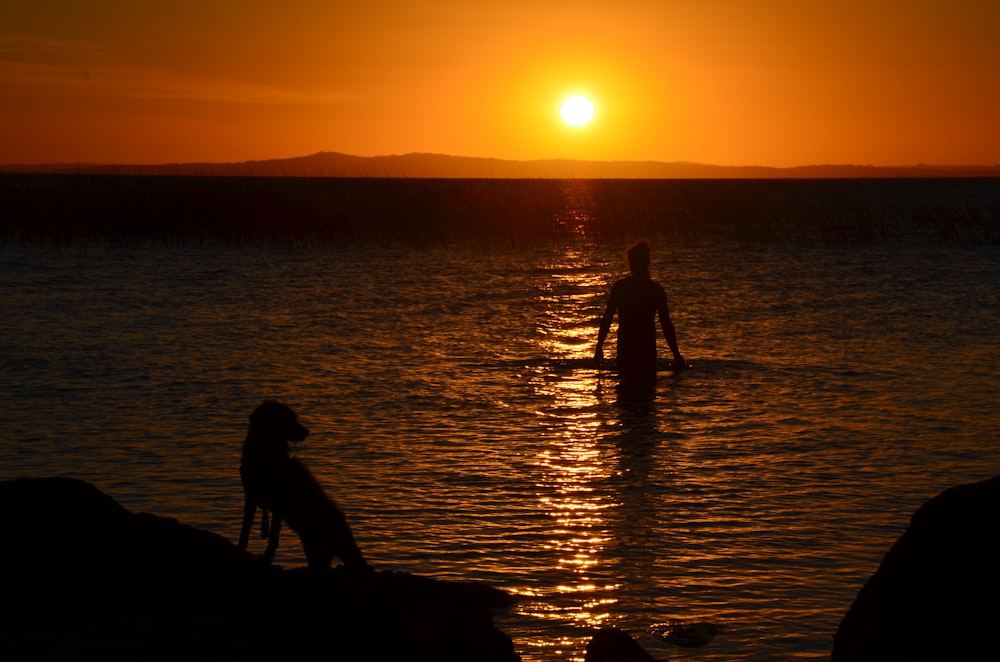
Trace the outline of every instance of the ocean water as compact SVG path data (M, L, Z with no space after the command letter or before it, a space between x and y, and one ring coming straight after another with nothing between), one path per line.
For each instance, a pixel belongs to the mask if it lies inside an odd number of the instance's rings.
M919 505L947 487L999 474L1000 245L892 242L855 244L690 242L654 239L654 277L666 287L681 349L695 369L681 373L661 372L652 400L619 399L613 367L589 363L610 283L624 274L623 244L578 236L519 245L444 242L431 245L266 245L259 243L0 243L0 384L7 400L0 412L0 479L64 474L91 481L127 508L172 517L237 541L241 515L239 453L249 413L264 398L278 398L294 406L313 434L296 450L346 512L363 551L376 568L487 582L516 594L517 605L495 617L525 660L581 660L594 627L626 629L655 655L676 660L828 659L838 622ZM708 646L682 649L663 638L677 624L704 622L720 627ZM289 566L305 563L297 538L286 532L276 561Z

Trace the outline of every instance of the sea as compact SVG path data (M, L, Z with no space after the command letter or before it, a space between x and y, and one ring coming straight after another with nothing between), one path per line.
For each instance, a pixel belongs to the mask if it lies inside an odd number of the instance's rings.
M865 184L868 215L893 233L728 235L669 232L669 209L659 230L652 226L653 277L665 287L687 371L670 372L666 343L660 338L662 364L654 392L641 397L619 391L614 365L614 326L603 365L592 361L598 325L612 283L627 273L623 252L633 235L588 232L603 203L568 181L561 234L541 238L445 236L431 228L421 241L354 236L351 241L112 237L37 240L8 234L0 244L0 479L66 475L89 481L132 511L159 514L237 541L243 508L238 459L251 410L266 398L289 403L312 432L295 450L345 512L362 551L376 569L482 582L511 592L517 601L494 617L525 661L581 660L594 630L612 626L632 634L653 656L675 660L828 660L835 631L852 602L921 503L952 486L1000 475L1000 241L957 234L969 202L950 181L941 212L914 220L899 201L899 183ZM747 216L792 214L795 228L808 227L825 207L798 184L786 183L797 204L782 209L782 183L769 182L769 210L746 208ZM1000 228L1000 185L976 183L979 228ZM305 564L297 536L286 530L275 562L287 567ZM699 647L678 646L670 635L685 626L714 633ZM715 229L706 199L691 214ZM899 232L919 220L921 232Z

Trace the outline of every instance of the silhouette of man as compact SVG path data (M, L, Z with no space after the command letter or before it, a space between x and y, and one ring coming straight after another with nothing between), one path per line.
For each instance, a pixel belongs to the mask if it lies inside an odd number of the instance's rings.
M656 381L657 341L656 317L658 317L664 335L673 355L673 366L676 371L688 367L679 351L675 328L670 318L666 293L663 287L652 279L649 271L651 259L649 240L641 239L628 248L627 255L631 274L616 282L611 289L606 309L601 320L594 358L599 362L603 360L603 347L612 322L617 312L619 322L617 348L617 362L620 378L623 384L646 386L652 385Z

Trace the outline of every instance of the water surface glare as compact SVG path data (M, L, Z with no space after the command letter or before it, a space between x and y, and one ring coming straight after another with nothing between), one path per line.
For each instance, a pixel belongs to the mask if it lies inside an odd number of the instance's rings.
M519 595L517 607L496 617L525 660L580 660L593 627L616 626L633 633L655 655L702 660L822 659L829 656L834 630L856 594L920 503L949 486L1000 474L996 396L1000 388L1000 247L654 247L654 274L667 289L682 351L696 368L683 374L661 373L653 402L620 402L613 373L588 365L609 284L623 273L621 246L597 246L581 240L519 249L334 247L307 249L185 245L155 248L0 246L0 381L8 400L1 413L0 479L66 474L91 481L133 511L153 512L237 539L243 498L236 468L249 412L262 398L281 398L296 407L313 433L298 451L347 513L363 551L378 568L484 581ZM707 648L683 650L661 640L671 622L707 621L723 627ZM304 563L300 546L288 533L276 559L283 564Z

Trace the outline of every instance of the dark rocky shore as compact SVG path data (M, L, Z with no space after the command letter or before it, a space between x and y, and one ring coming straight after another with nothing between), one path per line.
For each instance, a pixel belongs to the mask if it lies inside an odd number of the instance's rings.
M223 537L154 515L130 513L91 484L66 477L0 482L0 604L3 610L0 632L0 651L5 659L97 658L168 659L340 659L466 661L519 661L510 638L493 626L492 609L508 606L513 601L507 593L481 584L449 582L402 573L380 572L353 575L340 568L318 571L263 567Z
M980 482L954 487L929 500L912 517L910 526L887 553L877 571L862 588L836 633L832 662L851 662L897 660L1000 660L1000 638L996 632L1000 619L1000 476Z
M0 482L0 651L6 659L219 657L268 660L289 658L506 662L520 659L510 638L493 625L492 610L512 605L511 595L483 584L445 581L403 573L383 572L352 574L339 567L321 571L262 566L223 537L154 515L131 513L91 485L68 477ZM1000 643L994 628L1000 617L1000 477L947 490L922 505L846 614L834 638L833 662L880 660L967 660L1000 658ZM599 631L586 649L587 662L653 660L625 632Z

